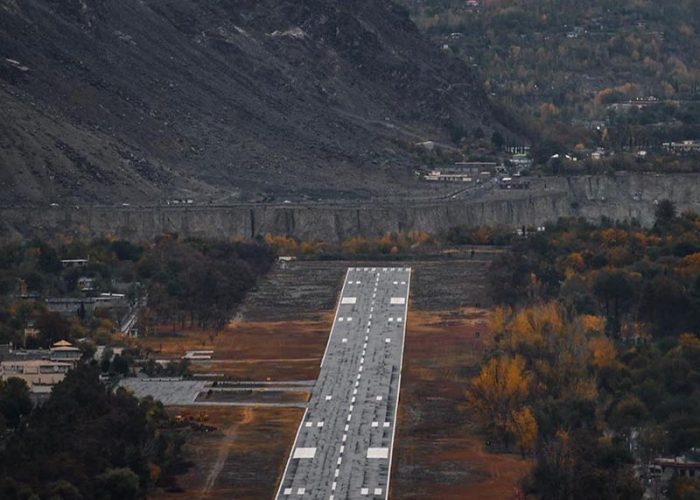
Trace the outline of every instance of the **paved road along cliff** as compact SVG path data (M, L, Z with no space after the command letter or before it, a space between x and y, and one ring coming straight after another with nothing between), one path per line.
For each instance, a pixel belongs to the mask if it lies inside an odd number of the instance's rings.
M433 233L461 225L473 226L502 224L517 227L524 225L541 225L563 216L581 216L593 221L603 216L616 220L637 220L644 225L652 225L654 209L659 200L669 199L675 202L679 209L700 212L700 174L622 174L615 176L589 176L533 179L529 190L507 191L497 190L476 200L452 200L448 201L333 205L266 205L258 204L226 206L146 207L48 207L0 208L0 240L63 235L83 237L94 237L106 235L137 240L149 239L165 232L174 232L183 236L248 238L268 234L284 234L307 240L340 240L355 236L378 236L389 232L419 230Z

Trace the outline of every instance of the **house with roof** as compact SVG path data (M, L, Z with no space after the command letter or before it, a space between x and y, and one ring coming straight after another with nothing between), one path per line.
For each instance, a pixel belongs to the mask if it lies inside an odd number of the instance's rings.
M52 345L50 349L49 360L56 362L65 362L69 363L73 366L79 362L82 357L82 351L66 340L60 340Z

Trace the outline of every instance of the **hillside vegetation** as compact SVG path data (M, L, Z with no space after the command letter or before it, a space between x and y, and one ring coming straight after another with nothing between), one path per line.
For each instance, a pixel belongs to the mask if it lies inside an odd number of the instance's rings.
M409 8L416 23L432 37L435 44L459 57L479 71L486 89L504 106L522 112L520 125L536 143L548 140L575 149L600 147L629 150L660 150L663 142L700 138L700 107L698 87L700 83L700 40L696 34L700 29L700 3L690 0L656 2L648 0L596 0L581 2L566 0L486 0L471 8L465 1L443 0L400 0ZM682 167L668 160L655 168Z

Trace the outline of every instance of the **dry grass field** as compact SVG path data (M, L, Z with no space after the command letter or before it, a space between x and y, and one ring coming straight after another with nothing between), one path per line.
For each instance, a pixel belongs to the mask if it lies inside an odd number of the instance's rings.
M268 408L215 406L204 409L208 418L205 424L217 428L213 432L192 434L186 445L187 458L194 464L185 475L178 477L178 483L184 492L175 493L157 492L151 497L158 500L193 499L246 499L254 500L274 498L277 478L282 472L303 410L296 408ZM192 410L192 407L171 407L167 410L173 415Z
M485 321L487 310L470 308L448 311L410 311L405 352L398 425L394 453L391 498L395 500L407 498L416 499L446 498L463 499L514 499L515 488L520 479L527 473L531 464L515 455L493 454L485 451L472 423L464 401L465 388L469 378L475 371L484 349L490 341Z

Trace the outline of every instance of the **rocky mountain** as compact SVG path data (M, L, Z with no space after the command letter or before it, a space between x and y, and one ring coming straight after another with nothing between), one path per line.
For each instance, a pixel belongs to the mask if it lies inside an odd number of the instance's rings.
M494 119L486 96L464 64L432 47L418 32L405 10L386 0L373 0L0 0L0 205L41 203L67 200L94 203L142 202L185 197L218 202L293 197L297 199L366 198L409 193L419 188L412 172L416 143L424 140L449 141L450 131L502 128Z

